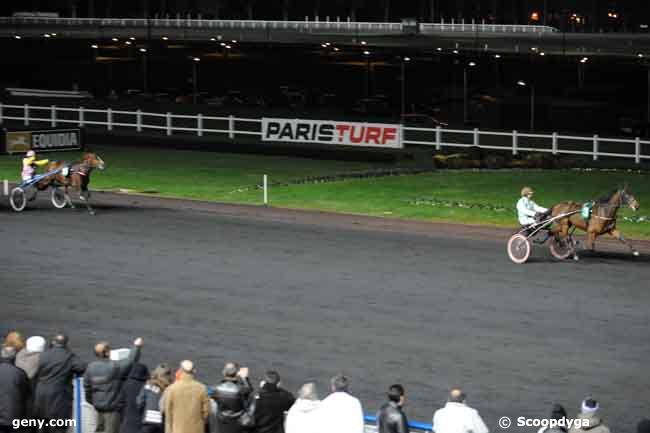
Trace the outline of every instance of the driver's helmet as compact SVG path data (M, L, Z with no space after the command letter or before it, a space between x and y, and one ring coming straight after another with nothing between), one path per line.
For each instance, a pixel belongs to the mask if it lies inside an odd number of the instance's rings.
M521 191L521 195L522 197L530 195L534 193L533 189L527 186L524 186Z
M31 158L35 157L36 155L34 150L30 150L26 153L26 157Z

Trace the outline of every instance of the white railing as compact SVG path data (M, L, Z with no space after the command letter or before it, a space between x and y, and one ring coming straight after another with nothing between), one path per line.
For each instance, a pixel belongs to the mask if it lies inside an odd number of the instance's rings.
M443 20L439 23L420 23L420 32L423 34L428 34L446 32L463 32L496 33L550 33L557 32L557 29L549 26L529 25L488 24L484 22L478 23L473 20L467 22L464 20L456 21L453 19L447 23Z
M9 105L0 103L0 126L6 120L16 121L28 127L35 122L53 127L62 125L91 126L105 127L109 132L119 128L126 128L141 132L148 130L163 131L165 135L172 136L175 132L192 133L200 137L209 134L219 134L232 139L242 135L262 137L262 119L231 116L183 115L179 114L146 112L141 110L131 111L117 110L111 109L68 108L53 106ZM596 136L574 136L555 133L545 134L523 133L515 130L507 132L485 131L473 129L426 128L403 126L403 144L432 146L439 150L443 148L460 148L475 147L492 150L504 150L516 155L520 152L540 152L554 154L587 155L597 160L601 157L612 157L633 159L638 165L643 160L650 160L650 141L645 141L637 137L633 139L609 138Z
M179 16L159 19L109 18L61 18L39 17L0 17L0 25L30 25L92 27L183 28L226 30L230 29L247 30L280 30L303 31L326 31L376 33L402 33L404 29L403 23L363 22L355 22L338 19L330 21L328 17L326 20L282 21L248 20L217 20L191 19ZM539 33L553 32L558 30L547 26L525 25L491 24L468 22L462 20L455 23L453 19L449 22L431 23L419 23L420 32L424 34L444 32Z

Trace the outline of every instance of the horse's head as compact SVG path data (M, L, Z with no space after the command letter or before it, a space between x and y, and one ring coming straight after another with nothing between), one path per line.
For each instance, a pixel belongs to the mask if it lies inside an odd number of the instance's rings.
M104 170L105 166L105 164L103 160L96 154L91 152L87 153L85 153L83 157L83 163L87 164L88 166L92 168L96 168L100 170Z
M638 210L640 206L638 202L632 193L628 191L628 189L626 185L621 191L620 189L620 197L621 203L626 205L630 207L632 210L636 211Z

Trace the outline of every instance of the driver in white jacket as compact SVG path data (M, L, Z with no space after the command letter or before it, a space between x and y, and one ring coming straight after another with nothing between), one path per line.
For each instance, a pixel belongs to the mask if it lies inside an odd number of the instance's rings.
M544 214L549 210L536 204L532 199L534 192L530 187L526 186L521 189L521 197L517 203L516 207L517 209L519 223L523 226L527 226L535 223L536 221L535 217L539 214Z
M446 406L434 412L433 421L433 431L436 433L490 433L482 419L476 410L470 407L465 404L466 397L463 391L458 388L453 388L450 392Z

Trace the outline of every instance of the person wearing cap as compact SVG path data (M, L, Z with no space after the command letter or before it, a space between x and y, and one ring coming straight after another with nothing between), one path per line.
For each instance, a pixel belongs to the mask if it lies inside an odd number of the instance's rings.
M35 386L33 408L33 417L43 420L68 419L72 418L73 396L73 377L82 375L86 368L86 363L68 349L68 337L60 332L51 339L49 349L40 354L38 368L33 379ZM66 432L66 427L47 427L42 431L55 432Z
M519 223L523 226L528 226L537 222L536 218L547 213L549 210L536 204L532 199L534 192L532 188L527 186L524 186L521 191L521 196L516 205Z
M185 360L180 363L181 370L180 379L166 389L164 404L165 428L165 433L204 433L211 407L206 386L195 379L195 370L194 363L190 360Z
M597 401L591 397L587 397L581 402L581 412L577 415L577 419L581 420L581 423L575 425L570 428L569 433L583 433L587 432L592 433L610 433L610 429L604 424L599 414L599 405Z
M23 181L28 181L32 179L35 173L36 167L43 167L49 163L49 159L38 160L36 154L34 150L29 150L26 154L22 161L22 169L21 176Z
M39 363L39 359L42 352L44 352L46 344L46 340L40 336L33 336L27 339L25 348L17 353L15 364L16 366L24 370L30 380L34 379Z

